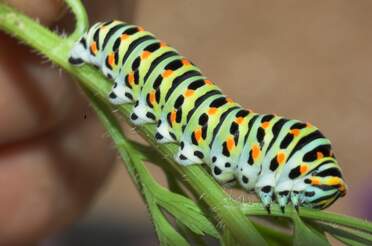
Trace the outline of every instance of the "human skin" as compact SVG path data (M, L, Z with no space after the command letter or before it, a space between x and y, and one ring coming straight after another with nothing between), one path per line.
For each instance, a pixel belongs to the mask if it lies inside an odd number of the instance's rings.
M88 105L86 98L70 77L48 63L43 62L42 58L31 52L29 48L20 44L0 31L0 222L0 245L32 245L64 226L75 221L87 208L109 173L113 164L114 156L114 148ZM45 26L54 23L64 12L63 2L59 0L5 0L10 4L28 15L39 19Z

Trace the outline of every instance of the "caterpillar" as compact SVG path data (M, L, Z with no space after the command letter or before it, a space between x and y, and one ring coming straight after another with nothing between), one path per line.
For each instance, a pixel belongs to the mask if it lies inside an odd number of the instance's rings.
M115 105L128 103L133 105L130 120L136 125L151 123L157 123L156 140L160 143L176 143L180 146L174 158L181 166L206 163L210 168L210 172L219 183L226 186L238 184L246 191L255 191L264 206L270 213L270 206L274 201L278 203L284 213L285 206L290 203L298 210L299 206L321 209L327 208L340 197L345 196L347 188L340 168L331 149L331 143L316 127L311 124L289 119L272 114L259 114L243 108L237 103L223 94L216 84L204 77L199 68L172 48L141 27L119 21L97 22L74 44L69 57L70 64L78 66L87 63L98 67L105 76L113 81L112 89L108 96L108 100Z

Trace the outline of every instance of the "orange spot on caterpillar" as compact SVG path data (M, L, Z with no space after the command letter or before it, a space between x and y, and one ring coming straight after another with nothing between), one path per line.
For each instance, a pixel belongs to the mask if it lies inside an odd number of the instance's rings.
M211 85L213 84L214 83L209 80L204 80L205 84L210 85Z
M115 64L115 56L114 52L113 52L109 54L108 58L108 62L111 67L113 67Z
M197 141L198 142L200 142L202 138L202 130L203 129L199 128L194 132L195 138Z
M243 123L244 119L243 117L237 117L235 120L236 123L240 125L241 124Z
M128 81L130 85L133 85L134 83L134 79L135 81L134 77L134 73L132 72L131 71L128 75Z
M156 102L156 96L155 95L156 91L154 90L150 92L149 99L151 104L154 105Z
M308 170L308 165L304 164L303 163L300 167L300 173L303 174L307 172Z
M90 46L90 49L94 55L95 54L98 52L97 43L96 42L92 42Z
M257 160L261 152L260 148L259 148L258 144L255 144L252 148L252 157L254 161Z
M162 48L167 46L165 42L161 41L160 44L161 49Z
M293 129L289 132L296 137L300 134L300 130L298 129Z
M174 109L171 113L171 118L170 116L172 124L176 121L176 112Z
M208 115L212 115L216 113L217 112L217 108L213 107L210 107L212 108L209 108L208 113Z
M285 154L281 152L280 153L279 152L277 156L276 159L277 157L277 161L279 164L283 164L285 160Z
M129 38L129 35L125 34L122 34L120 37L121 41L124 41Z
M164 77L162 78L166 78L170 76L173 72L174 71L167 69L169 70L165 70L162 75Z
M147 58L151 55L151 52L147 51L143 51L141 55L141 59L143 60Z
M185 66L191 65L190 61L189 61L186 59L182 59L182 64Z
M319 185L320 183L320 179L315 177L311 177L310 180L311 180L311 184L314 185Z
M186 89L185 95L184 93L185 97L189 97L193 95L194 94L194 90L192 90L188 89L187 91Z
M231 152L235 147L235 142L233 137L231 137L227 139L226 145L229 152Z
M261 126L261 127L265 129L268 128L270 123L268 122L270 121L266 121L262 123Z
M307 122L306 125L307 128L309 128L313 126L311 123Z
M137 28L139 32L145 31L144 30L144 28L140 26L137 27Z
M318 151L317 154L316 152L317 158L318 160L323 158L324 157L323 153Z

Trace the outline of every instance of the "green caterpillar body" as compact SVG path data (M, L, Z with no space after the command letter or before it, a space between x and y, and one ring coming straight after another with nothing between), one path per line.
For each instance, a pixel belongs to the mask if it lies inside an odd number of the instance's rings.
M295 207L302 206L322 209L327 207L340 197L346 195L346 188L341 171L331 150L330 141L322 135L318 129L310 124L269 114L258 114L244 109L237 103L223 95L217 86L202 75L200 69L172 48L155 38L153 34L145 31L140 27L117 21L111 21L96 24L77 41L70 55L69 62L74 65L89 63L99 67L103 74L114 81L112 90L108 97L112 104L132 103L134 107L130 118L134 124L157 123L157 132L155 137L159 143L175 142L179 144L179 150L174 159L181 165L186 165L206 163L210 166L212 174L220 184L230 185L237 182L247 191L255 190L264 205L269 209L272 202L276 200L283 210L287 203L291 202Z

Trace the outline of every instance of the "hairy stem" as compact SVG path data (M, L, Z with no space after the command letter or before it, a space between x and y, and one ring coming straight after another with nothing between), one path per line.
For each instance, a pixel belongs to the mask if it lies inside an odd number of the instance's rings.
M300 208L300 212L299 214L301 218L306 219L316 220L333 224L336 224L366 232L372 233L372 224L366 220L363 220L349 216L337 214L329 212L316 210L307 208ZM263 210L261 204L250 203L252 204L241 204L241 208L243 212L247 215L264 216L268 216L267 212ZM280 208L278 205L272 205L271 210L271 215L269 216L274 216L292 218L292 214L296 212L294 208L287 206L286 211L283 215Z
M75 29L74 32L68 37L73 41L78 39L83 33L87 31L88 27L88 18L85 9L80 0L65 0L66 3L70 8L74 15L76 19L75 25Z

